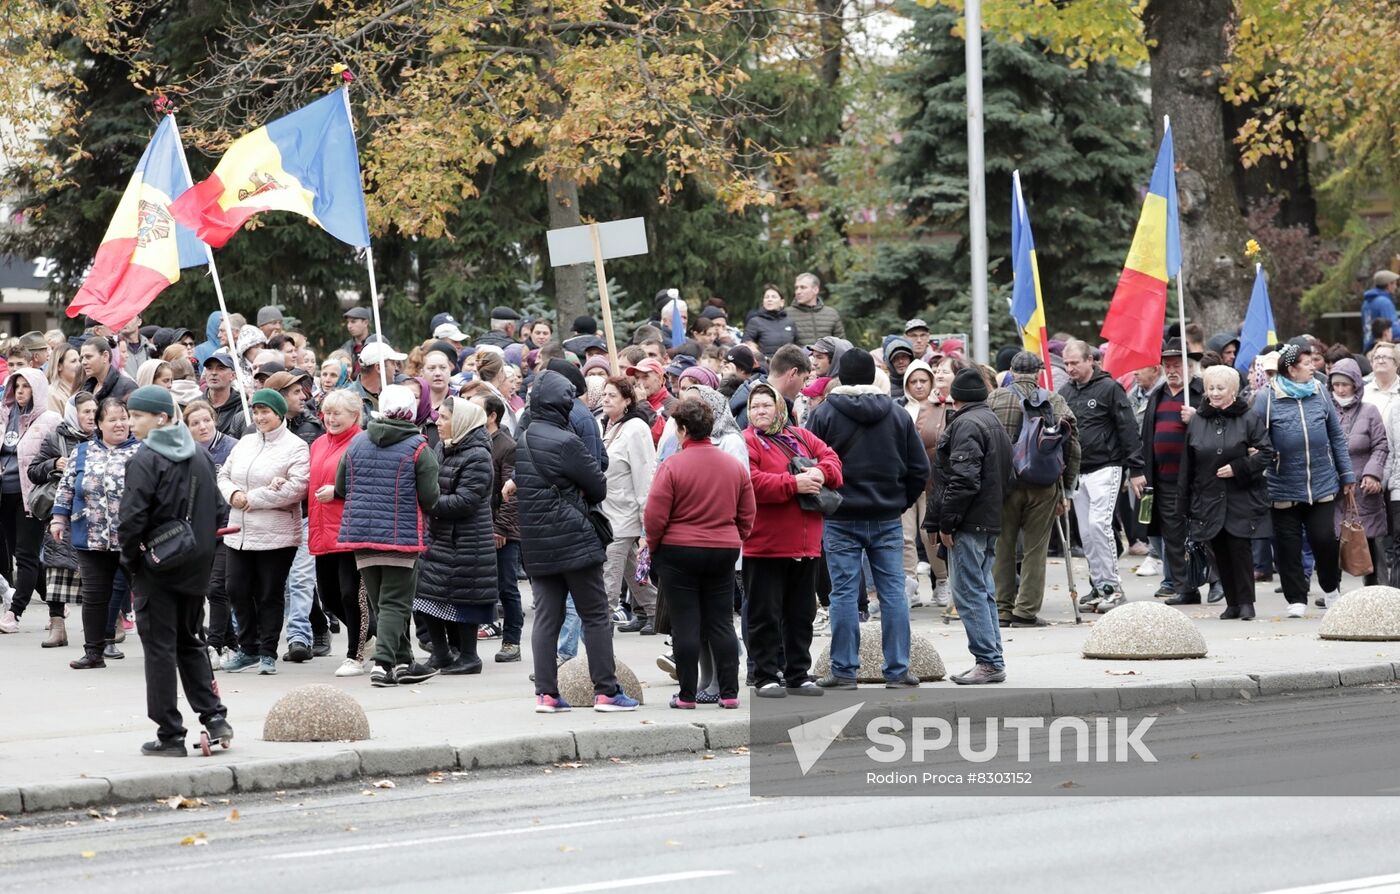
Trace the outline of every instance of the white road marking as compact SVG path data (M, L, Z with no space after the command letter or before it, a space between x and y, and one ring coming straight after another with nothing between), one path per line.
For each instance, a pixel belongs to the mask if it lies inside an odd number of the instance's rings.
M1349 894L1353 892L1368 894L1400 894L1400 874L1394 874L1350 880L1262 892L1262 894Z
M632 878L521 891L513 894L581 894L588 892L610 890L731 875L733 871L700 870L648 876Z
M486 831L347 846L267 855L264 859L279 860L296 860L428 845L584 828L621 823L633 824L639 821L692 816L700 814L750 808L758 805L756 801L708 808L606 818L573 822L490 830Z

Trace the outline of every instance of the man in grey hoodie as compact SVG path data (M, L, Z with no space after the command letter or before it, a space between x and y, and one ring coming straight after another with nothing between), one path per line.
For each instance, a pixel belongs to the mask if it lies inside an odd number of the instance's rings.
M154 385L134 390L127 401L133 432L142 443L127 464L118 531L122 563L132 581L137 628L144 648L148 717L157 724L157 739L142 746L143 755L185 757L185 729L177 703L177 678L210 738L228 747L234 733L225 718L226 710L214 690L212 671L200 628L217 538L217 485L211 458L198 448L187 427L177 422L177 411L171 392ZM193 533L193 547L156 569L143 553L148 541L163 525L180 520L188 521Z

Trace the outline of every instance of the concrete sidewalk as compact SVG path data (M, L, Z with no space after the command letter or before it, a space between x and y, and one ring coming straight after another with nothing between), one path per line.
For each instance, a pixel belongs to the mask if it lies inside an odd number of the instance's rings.
M279 661L278 676L217 675L237 736L233 749L179 761L156 761L138 754L139 744L153 737L153 726L145 717L140 641L130 636L123 647L128 657L103 671L75 672L66 663L80 654L80 646L41 651L43 608L35 605L26 615L20 634L0 638L5 673L0 681L0 814L160 796L294 787L351 778L560 761L736 747L748 742L747 704L735 712L708 705L686 712L667 709L674 682L654 664L665 638L617 634L617 658L631 667L646 687L646 703L635 713L604 715L581 709L562 715L535 715L526 616L526 662L498 665L491 660L500 641L482 642L485 670L480 676L436 678L419 686L374 690L366 677L339 679L332 675L342 658L343 636L336 636L334 655L299 665ZM1400 643L1326 642L1316 637L1322 611L1310 607L1308 619L1285 619L1283 599L1270 584L1259 584L1258 621L1219 621L1222 605L1183 607L1207 639L1209 654L1205 659L1145 662L1084 660L1079 651L1098 615L1084 614L1084 624L1074 625L1061 560L1051 560L1043 616L1055 625L1044 629L1003 629L1010 687L989 688L1141 687L1214 679L1265 693L1291 680L1302 688L1393 681ZM271 705L287 690L310 683L328 683L354 695L368 715L372 739L361 743L274 743L261 740L262 723ZM913 609L914 631L933 642L951 673L971 665L960 624L943 625L940 608ZM1160 579L1133 576L1138 560L1124 559L1123 577L1130 600L1150 599ZM1082 561L1076 560L1077 579L1087 579ZM1304 680L1298 671L1329 671ZM817 638L814 654L830 641ZM198 733L187 713L194 744ZM1343 592L1361 583L1349 578Z

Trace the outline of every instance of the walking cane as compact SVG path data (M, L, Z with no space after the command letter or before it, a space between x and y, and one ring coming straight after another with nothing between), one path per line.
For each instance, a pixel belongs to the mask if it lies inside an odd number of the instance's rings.
M1060 535L1067 576L1069 593L1074 613L1076 626L1081 623L1080 611L1078 605L1078 595L1072 571L1072 559L1071 546L1067 521L1067 514L1057 516L1056 528Z

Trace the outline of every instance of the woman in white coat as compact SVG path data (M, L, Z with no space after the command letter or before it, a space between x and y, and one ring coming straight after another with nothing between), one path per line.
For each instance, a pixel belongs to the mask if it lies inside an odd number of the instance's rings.
M237 672L256 666L259 674L275 674L277 653L282 627L288 574L302 538L302 501L306 495L309 476L309 451L306 442L289 431L285 422L288 407L280 392L262 388L249 400L256 431L242 437L220 469L218 475L219 492L231 507L229 526L238 530L224 537L227 550L226 585L238 625L238 649L225 660L222 670Z
M616 628L620 632L639 632L643 635L653 635L657 593L649 579L636 580L637 550L643 531L642 519L653 476L656 456L649 425L638 405L638 397L632 379L620 376L609 378L602 391L603 442L608 456L607 497L601 506L613 529L613 540L607 548L604 569L604 584L611 610L617 607L623 580L627 583L634 611L633 620Z

